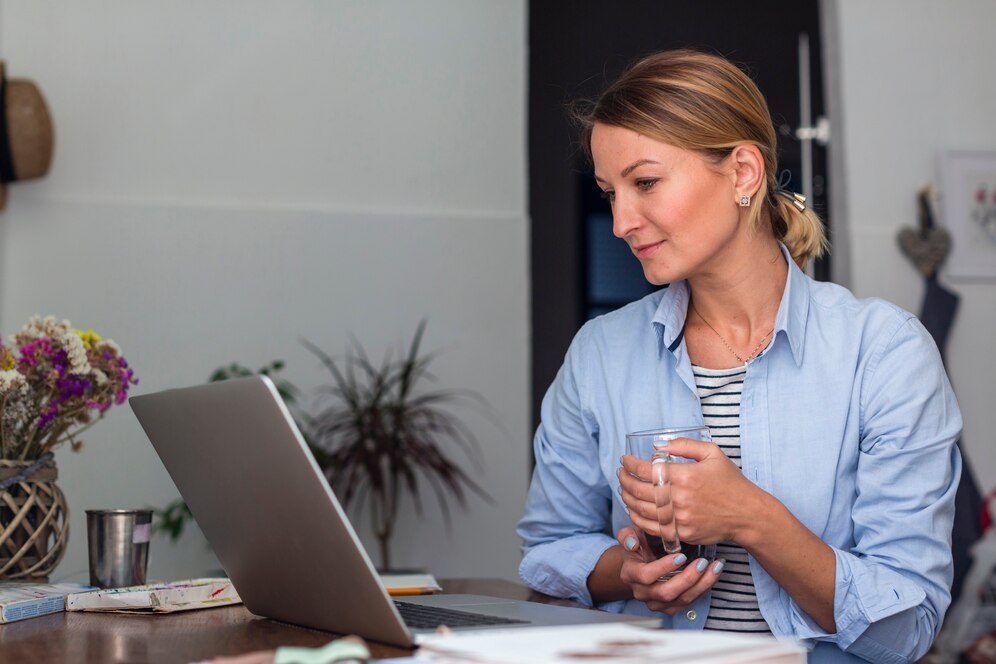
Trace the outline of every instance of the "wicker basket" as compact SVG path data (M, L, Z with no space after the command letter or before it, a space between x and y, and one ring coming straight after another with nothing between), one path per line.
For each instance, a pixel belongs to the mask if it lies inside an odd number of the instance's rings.
M68 510L64 495L55 482L58 474L54 461L48 460L32 474L0 491L0 579L38 579L47 577L63 558L69 534ZM0 460L0 482L22 473L32 462Z

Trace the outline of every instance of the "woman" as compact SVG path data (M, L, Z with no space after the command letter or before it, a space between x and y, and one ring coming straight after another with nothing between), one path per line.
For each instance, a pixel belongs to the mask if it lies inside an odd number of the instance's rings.
M776 137L765 101L751 79L723 58L690 51L656 53L634 65L604 93L583 123L597 182L612 206L614 234L628 243L651 283L668 287L585 325L573 341L561 370L545 397L535 441L536 470L519 532L525 543L520 575L535 590L619 611L660 614L671 628L767 632L796 638L813 649L809 661L910 662L922 656L936 636L950 600L951 564L950 537L960 460L955 444L962 420L934 343L914 316L882 300L859 300L840 286L812 281L799 269L825 247L822 225L801 197L777 188ZM657 533L652 493L634 476L649 477L649 464L622 455L627 432L706 423L715 442L672 441L670 453L697 461L672 468L672 498L679 535L687 542L719 545L720 559L686 561L678 554L645 563L633 527ZM682 571L665 582L658 578L684 564Z

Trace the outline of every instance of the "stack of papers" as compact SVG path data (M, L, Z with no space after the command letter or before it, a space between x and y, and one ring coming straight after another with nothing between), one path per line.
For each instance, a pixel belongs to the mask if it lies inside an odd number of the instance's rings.
M66 611L82 611L149 614L154 613L167 613L238 604L242 601L229 580L225 578L205 578L104 590L71 594L66 597Z
M711 632L650 629L623 623L490 630L475 632L425 635L419 638L420 646L416 659L431 662L473 662L483 664L561 664L583 662L587 664L657 664L693 662L699 664L806 664L807 657L805 649L797 645L778 641L770 637Z

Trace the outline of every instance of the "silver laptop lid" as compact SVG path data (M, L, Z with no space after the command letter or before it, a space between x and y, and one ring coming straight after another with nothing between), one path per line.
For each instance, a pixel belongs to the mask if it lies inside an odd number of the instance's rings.
M128 402L248 609L254 614L329 631L357 634L369 639L407 647L413 644L412 634L403 623L358 538L270 379L257 376L133 397Z

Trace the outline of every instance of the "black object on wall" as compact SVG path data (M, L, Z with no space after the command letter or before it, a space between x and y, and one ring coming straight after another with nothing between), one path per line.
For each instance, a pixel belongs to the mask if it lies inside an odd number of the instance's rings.
M540 402L559 368L571 339L586 319L644 295L651 287L632 276L641 269L630 255L632 270L614 247L610 223L606 224L607 204L591 192L591 176L567 112L567 104L578 99L592 99L630 63L649 52L684 46L718 53L747 68L767 98L776 129L799 127L798 34L807 33L810 41L813 118L824 114L818 0L800 0L789 9L778 3L744 3L731 0L693 1L627 0L613 4L588 0L544 0L529 3L529 201L531 220L531 283L533 424L538 423ZM779 167L789 169L794 179L787 186L800 191L801 151L796 138L779 135ZM814 208L827 220L826 158L824 148L814 145ZM816 278L829 279L827 263L816 264Z

